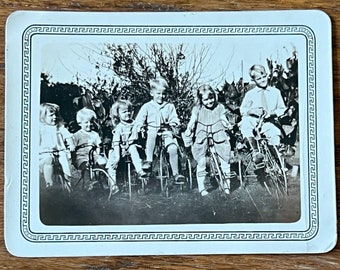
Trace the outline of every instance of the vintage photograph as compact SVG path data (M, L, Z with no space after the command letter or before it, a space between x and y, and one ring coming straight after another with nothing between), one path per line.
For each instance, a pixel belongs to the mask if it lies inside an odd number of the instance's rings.
M6 27L6 63L5 213L6 245L10 253L22 256L90 256L175 254L292 253L324 252L334 246L336 237L335 186L333 136L330 33L328 16L318 11L246 12L111 13L23 12L11 14Z
M39 195L40 221L46 225L114 225L193 224L256 223L291 223L299 220L301 214L299 116L299 50L305 50L292 40L273 37L256 38L251 37L237 38L230 37L222 42L168 42L138 43L109 42L97 43L67 42L47 44L41 48L39 135Z

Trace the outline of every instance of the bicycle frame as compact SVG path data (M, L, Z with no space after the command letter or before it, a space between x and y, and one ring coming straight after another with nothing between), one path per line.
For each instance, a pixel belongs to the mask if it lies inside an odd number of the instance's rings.
M169 162L166 157L166 152L167 152L165 144L165 139L169 136L178 137L174 132L170 130L171 128L170 126L166 125L162 125L160 126L149 126L152 128L158 129L157 134L158 146L160 150L159 151L159 157L158 155L159 163L159 174L157 178L159 178L161 187L161 192L165 193L166 197L170 196L169 195L170 176L170 172L169 170L170 166ZM191 171L189 171L189 177L190 187L192 187L192 178ZM191 168L191 164L189 160L188 163L190 167L188 168ZM180 184L182 189L183 184L181 183Z
M161 129L157 134L160 138L159 142L160 152L159 159L160 163L160 167L159 172L160 173L159 178L160 176L161 191L166 193L166 197L170 196L169 195L168 185L169 171L167 170L168 174L165 178L165 186L164 188L163 175L163 169L165 168L163 164L163 163L165 159L165 150L166 152L165 143L165 137L168 135L164 133L168 131L167 130L163 130ZM169 164L167 164L167 169L169 166Z
M265 116L264 114L260 116L257 126L255 128L255 140L256 140L259 152L263 155L263 159L262 163L256 165L254 161L250 161L245 170L246 174L252 163L258 172L256 175L264 177L260 180L270 195L276 198L279 205L281 199L288 195L288 191L287 178L285 171L285 163L283 157L275 145L269 146L268 139L261 134L261 130L262 126L265 121ZM274 153L271 152L274 151Z
M53 155L54 157L53 161L53 165L54 169L53 170L53 176L55 184L60 184L62 188L62 190L66 190L69 194L70 193L72 192L72 188L71 183L64 175L64 174L61 163L60 163L59 159L60 155L59 153L62 151L66 151L68 149L63 149L59 150L56 150L44 152L41 153L49 153Z
M203 123L199 122L197 122L206 127L205 131L207 135L206 138L208 146L206 156L211 159L210 170L213 170L214 176L216 179L219 186L219 189L224 192L226 188L227 189L230 190L230 183L224 174L221 168L221 163L219 157L215 148L215 142L213 138L214 134L212 130L212 126L216 124L222 120L218 120L218 121L212 124L207 125Z
M101 178L105 178L105 180L108 186L110 191L109 193L108 200L111 198L112 194L112 188L114 184L113 180L111 178L108 174L105 169L100 168L96 166L94 158L94 152L96 151L97 147L98 146L84 144L84 145L79 146L78 149L81 148L91 146L91 148L88 155L88 161L89 159L88 166L88 171L91 183L90 187L93 187L96 183L100 183L102 185L104 180ZM75 185L76 187L79 183L79 182L83 180L83 186L84 184L84 176L82 175Z

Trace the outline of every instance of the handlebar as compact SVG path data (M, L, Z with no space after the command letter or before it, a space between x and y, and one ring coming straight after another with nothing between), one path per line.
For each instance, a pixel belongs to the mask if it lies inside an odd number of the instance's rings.
M200 130L197 134L197 135L202 132L205 132L203 133L207 134L203 141L208 140L208 144L209 146L213 146L215 142L213 138L214 134L215 134L222 131L220 130L212 131L212 127L220 122L222 122L222 120L217 120L217 121L211 124L205 124L199 121L197 121L197 123L202 125L206 127L206 129L204 130Z
M39 154L44 154L48 153L56 155L63 151L69 151L69 149L65 148L61 149L56 149L51 151L47 151L39 152Z
M158 129L157 134L158 135L160 136L164 134L163 133L167 132L171 132L172 135L179 138L180 136L172 129L177 128L181 127L179 126L172 126L169 124L162 124L159 126L147 125L143 125L142 128L146 128L149 127L153 128Z
M202 130L198 132L203 132L210 133L214 134L220 131L220 130L215 131L217 132L212 132L212 127L217 124L221 122L222 123L223 121L221 120L217 120L217 121L211 124L207 124L209 125L203 123L199 121L197 121L197 123L206 127L208 129L206 130ZM227 130L228 130L228 128L224 128ZM211 131L206 131L209 129Z

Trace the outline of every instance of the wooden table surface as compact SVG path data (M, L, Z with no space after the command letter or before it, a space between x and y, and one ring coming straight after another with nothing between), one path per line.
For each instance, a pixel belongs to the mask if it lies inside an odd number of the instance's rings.
M340 171L340 119L338 115L340 111L340 18L339 14L340 6L340 1L288 0L284 1L242 0L235 1L215 0L208 1L204 0L177 0L172 2L164 0L136 1L122 0L118 1L110 0L88 0L84 1L78 0L65 1L59 0L0 0L0 7L0 58L0 82L1 112L4 112L4 96L5 69L4 48L5 22L8 15L15 10L36 10L91 11L229 11L252 10L297 9L320 9L326 12L332 18L333 39L334 97L336 161L336 172ZM167 256L101 257L63 258L17 258L10 255L5 248L3 232L3 211L0 212L0 239L1 243L0 252L0 269L90 269L97 270L122 269L258 269L340 269L340 243L328 254L306 255L219 255L197 256ZM0 151L3 158L4 144L4 113L0 117ZM4 183L3 171L4 163L2 158L0 164L1 175L0 192L0 207L3 209ZM339 195L340 189L338 185L337 194Z

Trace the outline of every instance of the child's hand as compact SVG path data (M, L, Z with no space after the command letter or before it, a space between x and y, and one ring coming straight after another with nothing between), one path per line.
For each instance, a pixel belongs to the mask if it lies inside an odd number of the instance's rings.
M225 127L229 130L231 130L235 127L230 123L227 123L229 124Z
M128 144L129 146L133 144L135 144L135 140L134 140L130 138L129 137Z
M175 135L179 135L180 131L180 127L178 126L171 126L172 131Z
M225 128L229 130L233 129L233 125L228 121L224 120L222 120L222 123Z
M111 160L109 157L109 161L107 163L109 164L106 164L112 168L112 169L116 169L118 165L119 161L119 157L112 158L111 156Z
M131 134L128 139L130 141L137 140L138 138L138 132L136 130L132 130Z
M190 137L192 135L192 131L190 129L186 129L184 133L185 136Z
M69 150L72 152L75 151L75 145L74 144L70 144L69 146Z
M72 138L68 138L67 140L66 138L66 142L69 150L72 152L75 150L75 146Z

